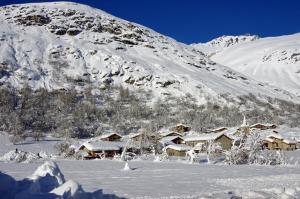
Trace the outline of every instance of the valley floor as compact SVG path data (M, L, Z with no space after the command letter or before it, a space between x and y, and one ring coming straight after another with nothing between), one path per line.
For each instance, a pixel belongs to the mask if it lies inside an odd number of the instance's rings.
M233 195L239 196L240 194L244 198L281 198L287 193L296 192L297 197L300 192L300 166L257 166L251 165L239 166L219 165L197 164L193 164L178 162L131 161L130 166L134 170L127 171L123 171L124 163L119 161L105 160L57 160L58 165L67 179L72 179L82 185L85 191L92 191L101 190L106 194L112 194L119 197L132 198L197 198L202 195L205 198L229 198ZM41 163L20 164L16 163L4 163L0 162L0 170L18 179L21 179L32 174Z
M197 163L191 164L186 161L173 160L171 161L155 162L150 160L135 160L128 162L132 170L124 171L124 162L116 160L79 160L53 159L58 165L67 180L71 179L81 184L84 190L88 192L93 192L101 190L111 198L116 198L120 197L129 198L200 198L206 199L225 198L232 198L242 196L243 199L260 199L273 198L278 199L285 198L289 199L300 198L300 150L286 152L288 165L282 166L237 165ZM45 151L49 154L55 154L54 145L60 141L50 138L40 142L29 142L18 145L12 145L5 134L0 135L0 157L8 151L17 148L21 150L33 152ZM43 162L41 160L31 163L10 163L0 162L0 171L12 176L17 180L21 180L32 174Z

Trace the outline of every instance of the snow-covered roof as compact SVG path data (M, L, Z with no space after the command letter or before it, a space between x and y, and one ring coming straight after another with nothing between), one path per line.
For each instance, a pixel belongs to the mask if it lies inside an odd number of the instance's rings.
M191 149L191 147L183 144L172 144L167 146L166 145L165 149L171 149L179 151L187 151Z
M168 137L164 137L159 141L163 144L172 143L172 141L178 138L183 139L182 137L178 136L166 136Z
M124 147L125 143L123 142L116 142L104 141L99 140L95 141L91 141L83 143L81 147L80 148L83 146L85 146L88 150L93 151L108 151L113 150L111 151L119 150Z
M201 134L194 136L186 137L185 136L184 141L203 141L214 140L218 138L223 135L227 136L228 138L228 136L223 133L212 133L208 134Z
M256 123L249 126L252 127L253 127L257 125L261 125L269 127L274 125L276 124L266 123Z
M142 133L132 133L127 136L130 138L134 138L138 136L142 135Z
M101 139L108 138L114 135L118 135L116 136L122 137L122 136L116 133L106 133L108 134L104 134L98 137Z
M234 136L234 133L235 135L238 130L238 128L234 127L232 128L227 129L224 133L223 131L223 133L228 136Z
M176 127L181 126L189 127L189 126L182 123L178 123L177 125L176 123Z
M274 142L275 140L271 138L268 137L263 140L270 142Z
M266 141L270 142L274 142L275 140L274 138L282 140L282 142L286 143L287 144L296 144L297 142L296 140L292 140L285 138L281 135L279 134L273 133L269 135L265 138L263 139Z
M271 133L266 137L269 138L273 138L271 137L278 139L284 139L283 136L277 133Z
M283 139L283 142L287 144L296 144L296 141L291 140L287 139Z
M166 137L170 135L171 134L175 134L179 136L180 136L182 135L178 133L173 131L167 131L169 132L164 132L160 133L161 136Z
M224 131L228 129L227 127L217 127L219 128L212 129L208 129L207 132L217 132Z

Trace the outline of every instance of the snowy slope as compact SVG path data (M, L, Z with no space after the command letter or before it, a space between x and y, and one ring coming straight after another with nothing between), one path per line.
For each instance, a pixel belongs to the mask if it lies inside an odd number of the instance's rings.
M273 85L289 91L300 97L300 34L299 34L277 37L263 38L250 42L241 43L232 47L225 48L211 57L211 59L219 63L230 67L234 70L238 71L259 81L267 82L271 85Z
M259 39L260 38L256 35L240 35L238 36L222 36L214 39L206 43L202 43L192 44L190 45L192 46L206 54L206 55L210 57L217 53L222 51L227 48L235 46L239 44L241 44L251 42Z
M121 84L133 89L140 88L153 91L158 96L183 96L190 94L199 100L209 97L216 98L221 94L228 93L234 96L253 93L259 96L270 96L290 100L296 98L288 92L264 85L226 67L215 63L193 47L179 43L172 39L164 36L142 26L119 19L100 10L83 5L65 2L49 3L14 5L0 8L0 83L19 88L27 84L36 89L42 87L49 89L75 89L79 90L90 85L101 88L108 84L115 85Z

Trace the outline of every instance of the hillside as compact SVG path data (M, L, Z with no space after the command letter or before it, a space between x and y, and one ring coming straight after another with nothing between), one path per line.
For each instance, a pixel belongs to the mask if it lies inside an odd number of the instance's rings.
M240 72L258 81L266 82L272 85L288 91L298 96L300 95L300 34L298 34L276 37L262 38L248 42L240 43L231 47L223 48L211 56L210 58L220 64L226 65L232 69Z
M87 87L104 88L109 85L115 86L122 85L131 89L137 89L152 90L158 97L171 96L192 96L202 103L208 98L219 99L221 94L227 94L233 96L245 95L252 93L259 97L267 96L297 101L296 97L287 92L258 82L225 66L216 64L195 48L178 42L142 26L122 20L97 9L74 3L60 2L62 3L43 3L5 6L0 8L0 18L1 22L0 31L0 50L1 84L19 89L25 86L29 86L34 89L43 88L50 90L64 89L81 91Z
M210 57L217 53L221 52L227 48L232 47L237 45L254 41L259 39L260 38L256 35L241 35L237 36L222 36L214 39L208 42L204 43L199 43L191 44L191 46L192 46L199 50L203 52L209 57Z

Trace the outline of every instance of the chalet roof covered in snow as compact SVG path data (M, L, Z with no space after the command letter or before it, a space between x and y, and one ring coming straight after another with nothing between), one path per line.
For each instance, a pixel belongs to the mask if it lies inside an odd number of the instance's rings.
M122 136L116 133L106 133L108 134L104 134L98 137L101 139L103 139L108 138L114 135L121 137L122 137Z
M264 139L265 141L273 143L275 140L271 138L268 137Z
M136 133L132 133L127 136L131 139L139 136L143 134L140 132Z
M167 132L162 132L159 134L163 137L170 137L170 136L172 133L175 137L175 135L180 136L182 135L178 133L173 131L165 131Z
M185 136L184 141L205 141L214 140L218 138L223 135L224 135L230 138L230 137L223 133L213 133L209 134L201 134L194 136L186 137Z
M165 149L172 149L178 151L187 151L191 149L191 147L183 144L172 144L167 146L166 145Z
M208 129L207 131L208 133L212 132L216 132L217 133L218 132L222 132L226 130L228 130L228 128L226 127L221 127L213 129Z
M275 129L277 126L275 124L267 123L256 123L251 125L248 127L253 128L257 128L265 130L268 129Z
M176 127L182 126L186 127L190 127L187 125L182 123L178 123L177 122Z
M163 137L160 141L160 143L165 144L172 144L175 139L179 139L178 138L183 140L183 138L179 136L165 136L167 137Z
M287 144L296 144L297 142L297 141L286 139L284 139L283 142Z
M282 139L280 140L284 139L283 136L277 133L272 133L268 135L267 138L271 138Z
M98 140L96 141L90 141L82 144L81 149L84 145L84 147L91 151L114 151L119 150L123 148L125 144L124 142L114 142Z

